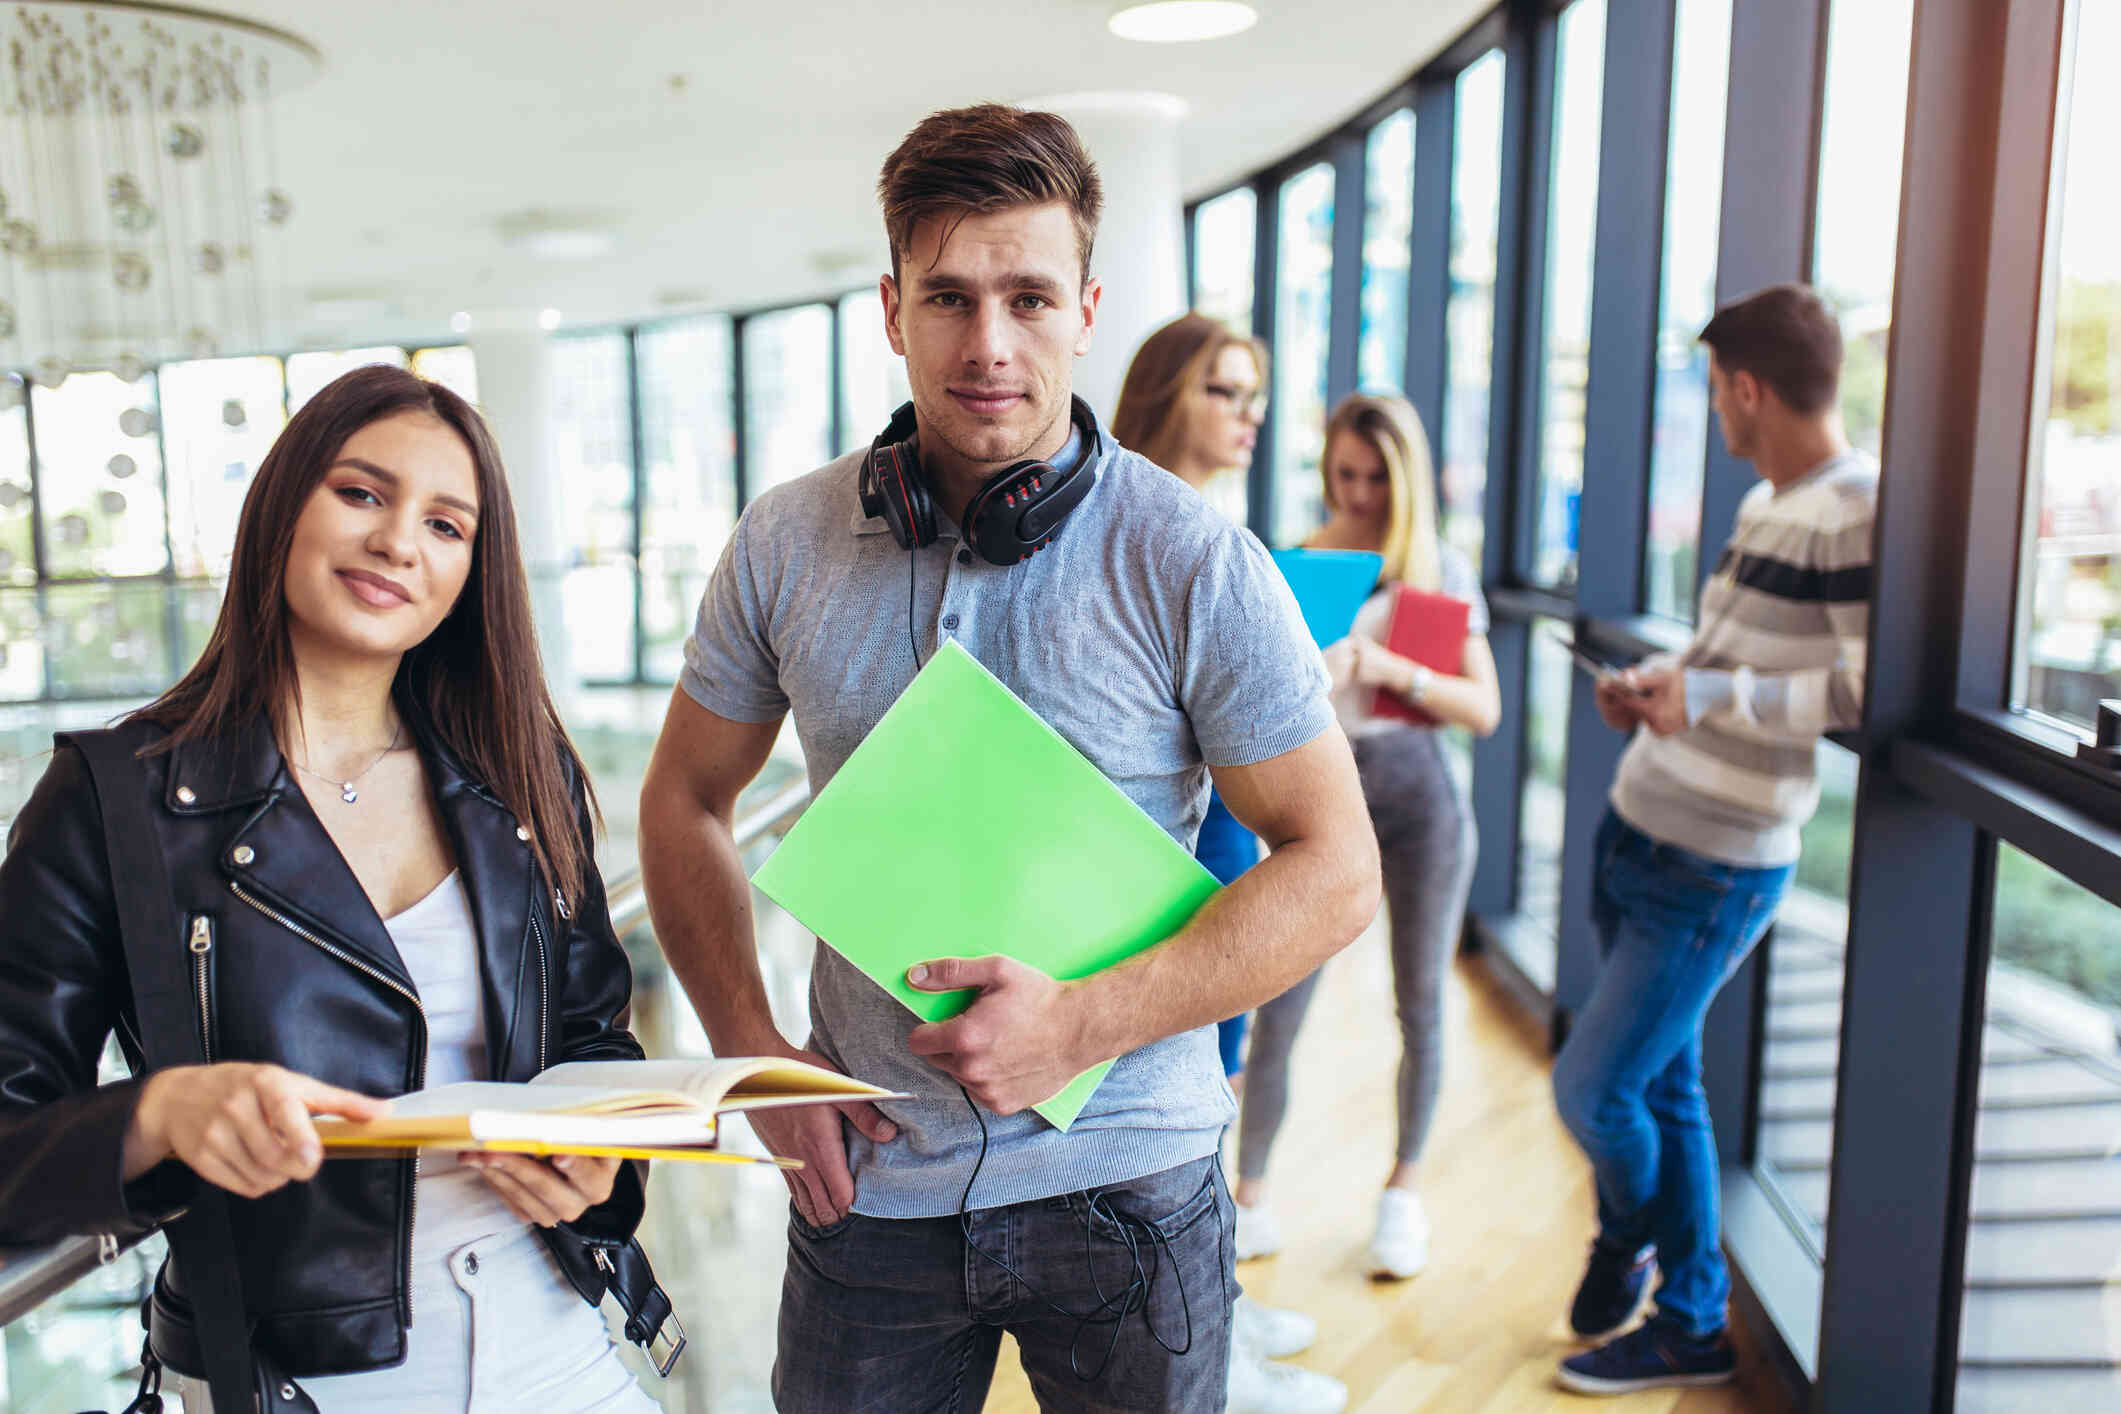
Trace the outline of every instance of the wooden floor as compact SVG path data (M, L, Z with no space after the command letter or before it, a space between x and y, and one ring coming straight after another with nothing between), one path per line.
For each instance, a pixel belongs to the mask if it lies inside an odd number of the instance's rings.
M1776 1377L1746 1351L1736 1386L1592 1400L1562 1392L1551 1380L1554 1364L1572 1351L1564 1316L1593 1231L1589 1169L1553 1114L1544 1047L1471 963L1461 962L1447 997L1447 1077L1424 1165L1422 1191L1435 1230L1430 1267L1412 1282L1382 1285L1365 1279L1360 1264L1377 1189L1388 1167L1393 1129L1391 1105L1398 1050L1384 942L1375 928L1328 967L1293 1061L1290 1116L1275 1154L1273 1203L1288 1245L1281 1255L1240 1266L1244 1288L1259 1300L1308 1312L1320 1322L1319 1342L1296 1361L1347 1382L1350 1414L1518 1414L1597 1409L1630 1414L1796 1414L1796 1407ZM1011 1349L1006 1346L986 1414L1029 1414L1037 1408Z

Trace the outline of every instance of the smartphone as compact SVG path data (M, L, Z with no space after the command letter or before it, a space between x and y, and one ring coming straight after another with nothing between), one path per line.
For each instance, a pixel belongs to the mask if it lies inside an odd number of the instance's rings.
M1549 629L1550 636L1557 642L1567 647L1576 666L1596 680L1602 680L1618 672L1624 665L1607 661L1591 654L1558 630ZM1633 689L1639 695L1643 695L1641 689Z

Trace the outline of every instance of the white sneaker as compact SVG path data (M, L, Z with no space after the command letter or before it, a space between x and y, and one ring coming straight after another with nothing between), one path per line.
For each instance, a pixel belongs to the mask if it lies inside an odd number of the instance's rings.
M1239 1262L1274 1255L1282 1249L1283 1240L1271 1210L1263 1204L1254 1206L1234 1205L1236 1214L1234 1229L1235 1258Z
M1316 1338L1317 1326L1313 1318L1294 1310L1266 1306L1240 1294L1235 1303L1233 1317L1233 1344L1269 1359L1278 1359L1297 1354L1310 1346Z
M1374 1233L1369 1248L1372 1275L1394 1279L1406 1279L1418 1274L1427 1264L1430 1235L1430 1225L1419 1197L1409 1189L1386 1188L1380 1197Z
M1233 1340L1225 1414L1339 1414L1346 1406L1348 1394L1345 1384L1332 1377L1299 1367L1279 1364L1258 1355L1242 1351Z

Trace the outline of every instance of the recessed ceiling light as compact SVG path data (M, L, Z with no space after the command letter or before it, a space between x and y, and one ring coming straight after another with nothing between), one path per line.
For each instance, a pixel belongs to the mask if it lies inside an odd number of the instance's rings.
M469 332L473 322L472 317L468 311L457 311L452 316L450 322L453 332L461 335Z
M550 332L560 325L562 317L558 309L549 307L542 310L537 318L540 329Z
M1157 0L1120 9L1108 19L1108 28L1119 37L1143 42L1168 43L1197 41L1230 36L1251 28L1257 21L1257 11L1250 5L1234 0Z
M534 208L502 215L495 223L503 243L541 259L557 261L584 261L608 254L616 243L610 216L598 211L556 211Z

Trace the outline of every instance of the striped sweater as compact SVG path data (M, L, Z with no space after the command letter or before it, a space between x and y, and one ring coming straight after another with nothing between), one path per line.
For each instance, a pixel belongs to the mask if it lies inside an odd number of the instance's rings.
M1701 593L1695 636L1675 664L1685 671L1689 728L1662 739L1640 728L1620 764L1609 798L1619 816L1648 836L1728 863L1748 867L1780 867L1799 858L1799 830L1816 809L1819 793L1813 756L1821 733L1860 725L1870 599L1872 530L1878 470L1873 458L1852 450L1779 490L1763 480L1741 502L1732 538Z

